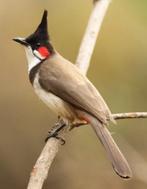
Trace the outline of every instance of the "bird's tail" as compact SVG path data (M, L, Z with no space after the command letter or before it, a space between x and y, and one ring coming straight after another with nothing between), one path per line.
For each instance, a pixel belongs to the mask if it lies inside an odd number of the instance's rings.
M120 177L125 178L130 178L132 175L132 173L127 161L119 149L117 145L113 139L110 133L107 128L103 125L95 118L91 116L90 115L91 124L98 137L103 145L107 153L109 158L110 158L112 165L115 171Z

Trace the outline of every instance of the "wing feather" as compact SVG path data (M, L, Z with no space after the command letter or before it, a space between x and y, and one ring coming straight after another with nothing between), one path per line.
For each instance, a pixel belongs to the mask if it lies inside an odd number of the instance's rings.
M53 58L42 63L40 67L39 76L39 81L41 85L46 91L51 92L62 99L78 109L85 111L89 113L99 119L99 120L104 123L108 123L106 122L111 119L111 114L109 109L102 97L98 91L93 85L80 71L77 67L59 55L55 55Z

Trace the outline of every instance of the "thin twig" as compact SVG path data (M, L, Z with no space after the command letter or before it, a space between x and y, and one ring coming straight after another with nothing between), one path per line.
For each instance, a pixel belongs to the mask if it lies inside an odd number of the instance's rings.
M121 119L125 119L140 118L147 118L147 112L130 112L128 113L117 113L112 115L115 120Z

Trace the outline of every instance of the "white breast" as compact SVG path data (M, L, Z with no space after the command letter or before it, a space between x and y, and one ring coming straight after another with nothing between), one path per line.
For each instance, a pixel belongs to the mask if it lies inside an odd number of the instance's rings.
M53 94L42 89L38 81L38 74L37 74L34 81L33 86L34 88L36 93L43 102L52 110L57 114L61 116L66 117L69 119L74 119L72 118L76 116L74 114L71 107L61 99Z

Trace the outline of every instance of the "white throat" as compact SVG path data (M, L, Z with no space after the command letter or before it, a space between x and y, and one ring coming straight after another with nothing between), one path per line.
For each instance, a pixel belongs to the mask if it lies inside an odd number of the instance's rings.
M38 58L36 58L38 57L34 55L32 51L31 47L25 47L25 50L28 63L28 72L30 72L30 70L41 62L42 61Z

